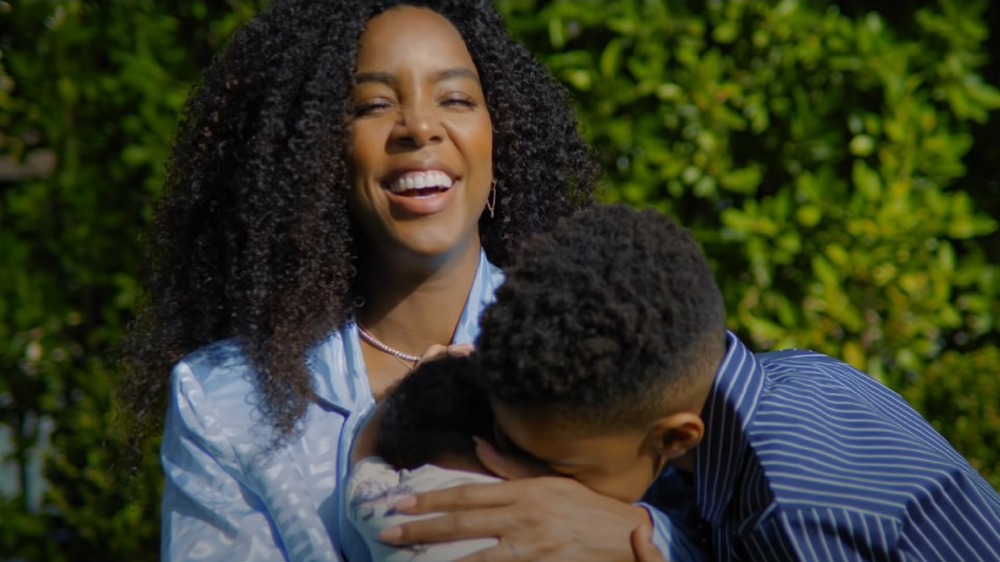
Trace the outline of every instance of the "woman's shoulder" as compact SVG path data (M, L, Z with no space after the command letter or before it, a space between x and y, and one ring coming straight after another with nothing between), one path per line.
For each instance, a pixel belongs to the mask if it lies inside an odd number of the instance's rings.
M257 401L252 364L239 342L233 339L227 339L206 345L189 354L176 363L173 369L170 382L170 389L172 409L176 408L177 417L168 416L168 420L183 422L183 426L198 433L197 428L202 428L206 434L230 436L246 432L252 423L254 405ZM168 423L168 436L172 426Z
M247 365L249 362L242 346L234 337L213 342L203 346L191 352L180 360L178 364L203 373L208 374L217 369L224 368L229 368Z
M252 365L241 344L234 337L208 344L190 353L179 361L173 368L173 378L175 383L180 380L189 379L205 389L211 388L221 385L232 385L249 379L253 369Z
M236 394L244 397L255 389L256 369L241 343L235 338L229 338L205 345L188 354L175 364L172 375L174 390L183 392L184 383L192 384L196 386L209 397L220 397ZM307 354L307 361L313 371L317 366L317 362L336 362L336 356L340 346L333 344L341 338L339 331L334 331L318 342Z

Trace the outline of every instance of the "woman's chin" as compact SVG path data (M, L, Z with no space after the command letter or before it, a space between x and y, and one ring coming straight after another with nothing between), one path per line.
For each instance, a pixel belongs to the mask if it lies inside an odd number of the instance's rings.
M420 239L408 241L406 248L408 254L420 259L430 261L448 261L468 255L464 250L469 249L470 240L455 240L453 237L449 238L442 238L429 237ZM474 248L478 251L478 240Z
M442 214L397 224L393 230L389 244L406 254L423 259L433 259L461 256L474 251L478 254L479 244L478 223L464 220L455 220L456 217Z

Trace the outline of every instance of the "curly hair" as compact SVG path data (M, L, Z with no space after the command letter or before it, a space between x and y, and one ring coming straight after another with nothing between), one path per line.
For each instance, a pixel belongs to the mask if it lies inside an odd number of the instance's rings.
M477 344L478 375L489 396L519 411L544 415L546 419L559 419L613 427L646 422L662 405L663 391L680 390L694 373L713 372L722 356L725 336L725 313L722 295L698 246L687 231L651 210L638 211L622 206L590 208L562 221L551 232L533 237L513 259L504 284L497 290L497 301L484 312Z
M389 0L276 0L234 36L191 93L167 169L165 192L149 236L142 302L125 345L127 360L123 397L141 425L159 424L171 366L193 350L216 340L236 338L251 362L262 418L287 438L314 396L304 357L310 347L351 318L356 268L364 257L347 210L347 115L359 39L370 18L398 4L425 6L446 17L459 30L478 69L494 129L494 176L497 181L496 214L480 221L481 241L492 262L503 267L511 250L527 235L553 227L556 219L592 202L599 173L593 155L581 137L565 89L521 46L513 41L488 0L393 1Z
M473 436L492 441L494 420L487 397L476 381L472 370L475 366L468 357L448 357L423 364L399 383L386 399L385 412L381 420L376 440L375 453L396 469L411 469L439 460L442 455L452 454L475 459Z

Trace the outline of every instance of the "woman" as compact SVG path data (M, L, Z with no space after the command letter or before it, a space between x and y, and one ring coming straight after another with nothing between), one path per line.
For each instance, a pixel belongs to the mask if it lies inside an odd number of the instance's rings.
M126 391L142 423L161 415L164 394L169 402L161 454L165 475L162 555L164 559L334 559L353 548L351 536L341 539L336 496L357 421L429 346L473 342L483 306L492 299L509 247L591 200L598 175L561 89L508 34L487 0L429 2L431 9L374 1L278 0L236 35L206 73L190 101L168 170L167 192L154 222L145 306L129 343L135 359ZM527 549L539 541L499 532L504 547ZM616 546L628 548L628 532L616 536Z

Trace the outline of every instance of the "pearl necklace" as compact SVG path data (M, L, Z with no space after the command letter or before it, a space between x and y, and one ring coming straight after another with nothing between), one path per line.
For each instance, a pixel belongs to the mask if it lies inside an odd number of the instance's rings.
M419 356L407 354L397 350L383 343L367 330L359 324L357 324L358 331L362 339L378 350L393 356L401 360L412 364L416 364L420 360Z

